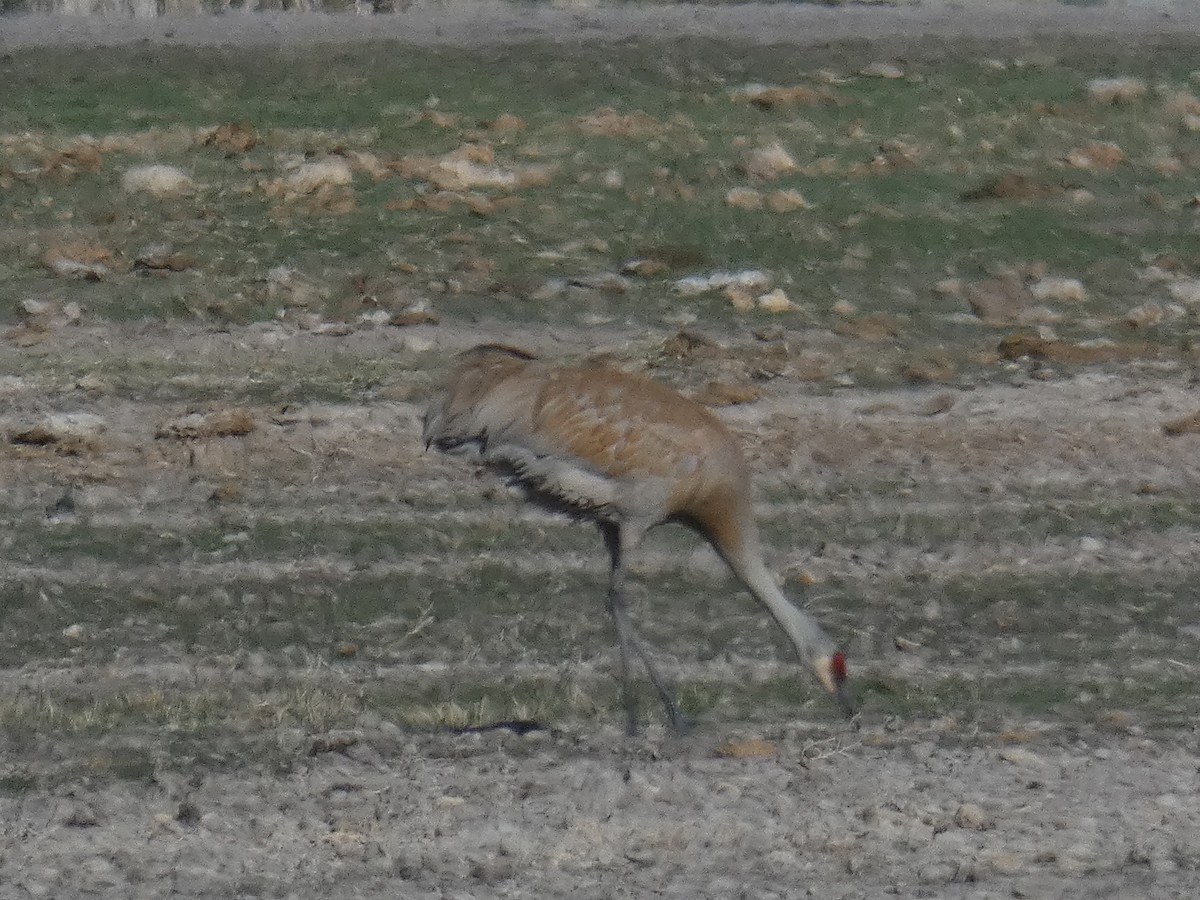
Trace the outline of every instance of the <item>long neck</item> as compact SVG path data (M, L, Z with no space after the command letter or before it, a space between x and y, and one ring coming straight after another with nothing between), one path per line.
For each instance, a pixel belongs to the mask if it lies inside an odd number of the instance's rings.
M835 645L813 617L790 601L778 587L772 575L766 568L759 553L755 552L747 559L744 567L733 566L735 572L754 596L765 605L792 642L802 660L810 664L820 657L828 656Z
M817 659L828 656L835 648L834 642L823 630L814 618L791 602L782 592L764 563L756 527L751 519L743 517L736 527L727 529L713 544L748 590L766 607L789 638L805 664L813 664Z

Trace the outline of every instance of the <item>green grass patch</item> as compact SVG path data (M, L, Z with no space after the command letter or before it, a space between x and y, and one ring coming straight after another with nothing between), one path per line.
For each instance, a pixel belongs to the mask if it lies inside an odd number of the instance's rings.
M140 48L15 52L0 62L7 100L0 114L0 172L2 273L15 295L77 300L89 315L119 320L151 318L243 323L289 312L289 297L263 289L268 270L288 265L318 285L317 317L341 310L355 275L392 278L448 318L578 323L600 316L648 326L691 311L715 328L732 328L739 317L721 298L681 298L669 289L673 278L725 268L766 268L802 306L784 322L832 325L829 308L839 299L908 319L898 344L908 350L977 340L952 322L966 302L930 291L948 273L974 279L1000 267L1042 262L1053 273L1085 278L1092 298L1084 311L1069 310L1061 328L1070 337L1120 336L1111 326L1135 300L1158 297L1135 273L1157 253L1189 255L1197 246L1184 200L1200 190L1195 166L1160 172L1162 159L1189 159L1189 141L1161 93L1124 107L1087 103L1086 81L1115 72L1142 77L1165 92L1189 89L1188 45L1105 52L1068 40L1052 48L929 41L905 45L904 79L862 78L857 68L884 51L855 44L805 50L686 40L673 43L452 49L366 44L360 47L246 53L228 49ZM302 159L369 154L381 165L415 155L436 157L472 142L488 146L502 171L534 163L553 167L549 184L472 190L495 208L483 212L460 199L426 208L404 205L432 190L424 179L358 165L343 210L277 201L264 187ZM98 283L51 281L38 260L49 243L80 236L115 253L110 273ZM120 173L146 161L181 166L200 186L190 197L157 200L122 192ZM546 282L617 271L630 257L658 255L670 264L664 273L633 281L624 294L581 289L546 299ZM1090 203L1063 192L1032 199L962 202L959 194L1012 169L1044 184L1089 192ZM731 99L730 90L751 82L829 89L831 102L763 109ZM724 198L731 187L800 190L811 208L785 214L730 207ZM142 247L163 239L197 260L193 270L143 278L128 266ZM791 153L800 170L758 183L739 168L745 150L775 142ZM1064 169L1065 154L1096 139L1119 143L1127 161L1111 169ZM200 143L197 129L232 121L251 124L261 142L243 153ZM71 147L84 134L106 147L99 171L49 166L54 151ZM633 125L590 134L577 121L609 105ZM1181 325L1169 321L1145 334L1178 354ZM514 131L489 131L486 124L503 113L522 118Z

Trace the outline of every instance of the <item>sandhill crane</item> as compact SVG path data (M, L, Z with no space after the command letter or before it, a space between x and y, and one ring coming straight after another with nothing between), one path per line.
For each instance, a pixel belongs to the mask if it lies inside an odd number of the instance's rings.
M625 583L630 558L649 529L665 521L686 524L705 537L754 597L766 606L817 679L848 715L854 711L843 654L812 617L785 598L764 563L751 505L749 469L736 438L720 420L700 404L651 379L597 366L553 367L521 349L485 343L462 354L443 391L433 398L424 416L424 443L446 453L468 453L517 482L532 500L597 523L611 558L608 603L620 649L623 690L630 734L637 730L637 708L629 674L633 653L641 659L675 729L686 726L670 690L633 627L625 605Z

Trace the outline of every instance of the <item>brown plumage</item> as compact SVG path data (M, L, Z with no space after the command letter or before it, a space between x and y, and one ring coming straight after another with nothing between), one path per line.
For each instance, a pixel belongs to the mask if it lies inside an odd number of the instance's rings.
M685 724L672 695L633 628L625 608L624 587L629 558L650 528L671 521L687 524L706 538L747 588L769 610L821 684L849 714L853 709L842 654L813 618L784 597L765 566L752 510L749 470L737 440L723 423L703 406L650 379L598 366L554 367L519 349L484 344L462 354L443 391L431 401L424 418L424 443L447 453L469 453L522 485L534 500L598 523L611 557L608 607L616 625L630 731L637 725L629 674L632 653L640 656L674 726Z

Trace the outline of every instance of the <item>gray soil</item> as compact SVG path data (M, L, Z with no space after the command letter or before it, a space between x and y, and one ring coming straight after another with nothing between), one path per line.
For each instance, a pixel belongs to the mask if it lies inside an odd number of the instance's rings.
M35 771L54 787L10 791L0 797L0 897L611 897L1192 897L1200 885L1200 756L1194 727L1158 726L1152 712L1004 718L1005 727L869 712L859 723L841 723L809 705L764 726L713 710L690 736L675 737L653 723L642 736L627 739L615 714L559 723L528 735L407 729L366 711L351 730L329 733L277 727L264 751L207 765L167 733L137 732L64 740L6 733L4 774ZM969 502L983 488L1007 497L1042 486L1124 494L1148 478L1162 490L1188 494L1200 479L1192 438L1164 439L1159 424L1194 409L1194 396L1183 378L1131 371L997 385L962 393L941 417L929 418L927 391L845 391L825 397L783 379L765 400L727 414L749 445L762 484L784 475L813 485L851 473L868 483L889 478L923 454L922 477ZM84 402L42 393L35 375L7 379L0 431L11 434L49 411L89 411L104 421L103 452L76 458L26 452L1 458L6 508L40 510L68 478L80 479L84 513L113 528L151 518L163 530L179 529L222 473L241 472L260 516L334 516L351 528L365 516L355 503L414 483L460 507L455 516L512 515L512 507L481 500L461 466L420 452L418 399L292 406L288 418L311 426L269 425L277 406L251 407L262 425L250 438L196 443L192 457L152 439L154 425L180 413L178 404L106 397ZM260 324L222 334L194 328L85 326L57 333L55 355L83 359L117 345L133 360L166 345L212 375L273 354L317 367L330 347L366 358L424 350L431 362L487 335L514 341L512 332L434 327L370 330L335 339ZM869 584L883 568L952 580L974 569L1165 573L1196 568L1196 533L1179 529L1085 547L1073 540L1007 546L969 540L931 565L888 540L839 549L836 534L821 559L800 558L819 575ZM9 698L34 690L62 698L278 677L269 664L208 659L142 646L97 663L50 657L5 671L2 689ZM990 653L944 661L883 648L862 622L858 674L904 669L920 679L979 678L979 703L987 704ZM119 565L57 572L15 566L3 576L8 584L142 586L171 579L170 572ZM486 667L446 650L444 666L362 666L358 684L393 683ZM177 575L192 588L231 582L244 563L192 563ZM531 585L576 562L531 548L507 561L529 571ZM586 335L561 331L532 341L545 354L578 355ZM706 671L788 670L787 659L755 662L734 658L693 664ZM564 647L565 673L612 673L613 655L578 659ZM710 560L651 553L640 574L662 567L713 569ZM763 753L727 758L718 748L761 735L772 743ZM149 753L150 763L114 779L113 755ZM583 565L597 580L588 615L601 619L599 549ZM314 682L354 687L340 671L309 667ZM938 644L967 646L952 610ZM614 350L639 346L645 335L604 335ZM108 773L55 778L84 764ZM312 571L336 568L313 547ZM533 665L500 662L498 676ZM822 603L837 607L837 591L824 590ZM1166 664L1194 668L1184 652ZM337 450L313 468L321 446Z
M1141 728L1135 713L1100 728L1015 720L1011 733L966 734L954 723L869 717L855 724L795 719L755 728L714 714L691 736L623 736L616 717L601 717L519 736L504 730L465 735L407 729L366 714L353 730L325 736L281 729L271 760L248 758L218 766L165 764L134 778L83 777L49 788L0 793L0 898L151 897L968 897L1191 898L1200 893L1200 749L1195 727ZM1183 375L1132 370L985 387L959 396L942 419L920 413L929 398L917 392L848 389L826 397L783 379L763 402L735 410L727 418L747 438L760 478L821 479L821 472L858 473L866 484L914 467L959 498L1040 488L1133 492L1141 482L1188 497L1200 481L1194 438L1165 439L1160 424L1196 410L1194 388ZM0 49L48 43L111 43L143 39L198 44L392 38L419 41L594 39L691 34L802 42L934 33L1015 36L1048 30L1139 35L1200 26L1195 4L1124 4L1095 8L970 3L889 8L790 6L469 11L421 9L374 19L234 16L169 21L0 19ZM435 493L468 478L461 469L421 454L416 436L419 396L297 409L312 447L332 447L325 469L299 480L296 432L263 427L243 449L211 448L188 460L151 446L153 425L182 412L170 403L111 397L79 401L41 392L36 374L0 377L0 433L12 433L54 410L92 412L104 421L102 460L42 459L30 454L0 456L0 505L17 512L52 500L66 477L84 480L83 502L120 521L183 505L233 470L282 489L277 501L348 513L357 496L386 491L394 471L414 473ZM445 327L321 337L261 325L219 334L178 326L124 327L98 325L64 331L65 356L164 347L214 369L261 352L319 360L331 339L346 353L448 353L488 334ZM1011 547L971 543L937 561L934 579L996 564L1024 571L1194 571L1199 554L1195 531L1179 529L1097 547L1066 541ZM136 679L117 662L87 667L63 660L7 669L0 690L11 697L35 685L116 690ZM834 535L822 560L799 560L818 574L869 583L875 569L928 566L886 545L839 550ZM68 746L6 732L0 739L0 761L46 772L106 749L104 736ZM914 661L868 639L866 668L929 665L931 679L952 668L985 677L986 660ZM202 679L196 660L149 659L135 677ZM563 331L534 340L548 354L579 355L594 335ZM759 734L772 739L766 755L719 757L719 746ZM25 568L0 575L8 583L96 578L96 573L47 573ZM103 577L132 586L155 573L113 571ZM224 562L186 573L219 583ZM536 579L550 563L533 554L522 558ZM604 338L617 349L645 337L612 333ZM404 678L398 667L367 674L373 679ZM1194 672L1194 658L1181 653L1169 663ZM2 347L0 373L22 353ZM1194 635L1199 632L1193 610L1178 621ZM712 565L694 556L678 566ZM950 621L943 641L958 640Z

